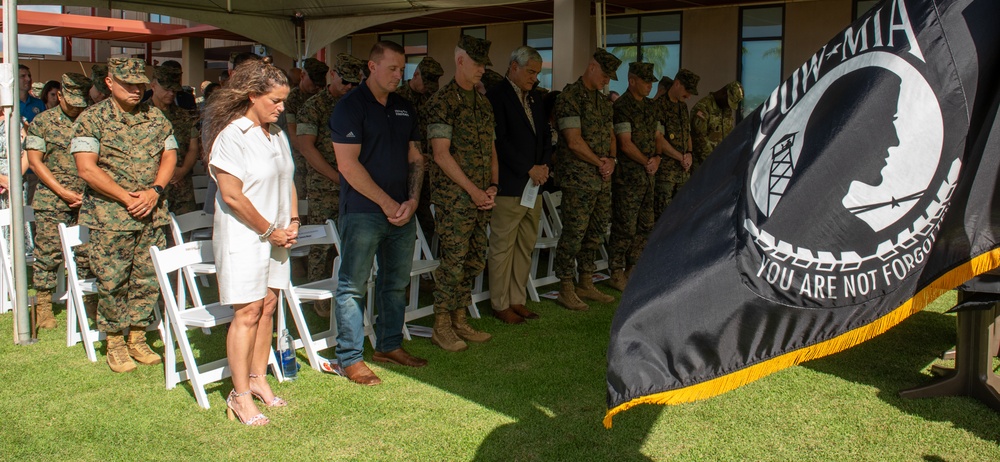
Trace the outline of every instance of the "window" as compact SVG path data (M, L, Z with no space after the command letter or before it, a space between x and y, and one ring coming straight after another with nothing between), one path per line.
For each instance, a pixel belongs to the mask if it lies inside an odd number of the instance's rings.
M486 27L471 27L469 28L463 28L461 31L461 35L468 35L477 38L486 40Z
M878 0L854 0L853 5L854 10L853 19L857 19L869 11L873 7L878 3Z
M533 23L525 24L524 33L525 38L524 43L526 46L530 46L536 49L542 57L542 69L538 76L539 82L539 87L552 89L552 68L553 30L553 22L547 22L543 23Z
M745 98L742 104L741 118L749 114L768 98L772 91L780 84L782 64L783 18L783 7L743 8L741 12L740 39L740 50L738 64L739 79L744 88Z
M169 16L151 13L149 15L149 22L168 24L171 23L171 17Z
M401 45L404 49L406 60L404 75L404 79L411 79L419 63L428 54L428 35L426 31L407 33L385 34L379 36L379 40L384 41L391 41Z
M673 77L679 69L680 59L681 13L670 13L641 16L614 17L608 19L606 29L608 50L623 61L617 72L617 81L610 81L609 89L624 94L628 86L628 64L637 61L654 63L654 75L658 77L665 76ZM655 95L656 85L654 85L649 96Z
M47 36L23 34L18 34L18 52L20 56L31 55L36 55L40 56L49 55L63 55L63 38ZM50 13L63 13L62 6L23 6L19 5L17 9L23 11L34 11ZM0 36L0 46L2 46L3 40ZM39 76L33 76L35 79Z

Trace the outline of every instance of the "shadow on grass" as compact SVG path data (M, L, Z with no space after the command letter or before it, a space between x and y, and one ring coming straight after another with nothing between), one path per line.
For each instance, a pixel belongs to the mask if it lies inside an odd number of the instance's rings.
M471 344L468 351L457 353L449 353L431 345L428 339L418 338L404 344L408 350L429 360L429 367L418 369L388 366L394 371L449 392L505 415L514 421L493 429L477 448L474 460L614 460L619 461L650 460L639 451L663 409L658 406L643 406L617 418L613 430L606 430L601 423L606 410L605 387L606 353L613 305L593 305L588 312L569 312L547 300L529 307L538 312L542 318L519 325L506 325L489 316L489 301L480 303L484 318L469 321L478 329L491 333L494 339L484 344Z
M933 378L923 372L945 351L953 347L956 339L956 316L929 311L922 311L880 336L841 353L805 363L803 367L842 378L849 381L868 385L878 389L877 397L906 413L929 421L950 423L971 433L984 440L1000 443L1000 416L982 403L967 397L947 397L920 399L904 399L899 396L900 391L929 383ZM925 460L935 460L936 455L926 455ZM952 295L949 304L954 304Z

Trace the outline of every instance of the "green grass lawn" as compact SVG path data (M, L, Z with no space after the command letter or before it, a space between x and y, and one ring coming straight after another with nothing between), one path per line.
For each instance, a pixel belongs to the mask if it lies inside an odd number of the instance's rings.
M87 362L81 345L65 347L65 311L58 309L59 328L40 333L41 342L31 346L11 345L12 315L0 315L0 425L0 460L495 460L506 461L749 460L1000 460L1000 415L970 398L900 399L897 391L928 382L937 355L955 342L955 317L943 313L955 300L951 294L884 335L845 352L782 371L725 395L701 402L673 407L641 406L617 416L610 431L600 424L605 412L605 354L614 306L603 306L587 312L570 312L549 301L532 305L543 317L526 325L507 326L492 318L471 321L495 337L462 353L446 353L419 337L404 346L431 363L423 369L371 366L385 383L367 388L309 369L300 350L301 372L297 381L272 386L291 406L267 412L273 423L265 428L246 428L225 419L224 397L232 387L229 380L209 386L211 410L199 409L188 385L165 391L162 367L150 366L122 375L112 373L104 362L102 343L97 364ZM222 357L223 329L208 337L195 330L189 334L204 360Z

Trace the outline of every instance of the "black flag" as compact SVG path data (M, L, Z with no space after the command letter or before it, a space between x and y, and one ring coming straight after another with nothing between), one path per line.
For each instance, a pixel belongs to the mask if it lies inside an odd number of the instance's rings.
M612 326L608 358L608 428L615 413L643 403L678 404L718 395L787 367L849 348L886 331L952 288L1000 265L1000 211L997 206L1000 153L1000 25L1000 0L885 0L827 43L796 71L715 150L662 216L622 298Z

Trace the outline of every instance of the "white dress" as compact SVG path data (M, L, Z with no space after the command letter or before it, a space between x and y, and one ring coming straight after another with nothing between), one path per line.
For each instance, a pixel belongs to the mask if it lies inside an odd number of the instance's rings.
M270 138L256 125L245 116L228 125L216 138L210 156L210 166L221 170L241 180L243 184L242 192L261 215L278 228L285 228L290 223L294 167L287 137L276 124L270 124ZM239 220L221 198L221 192L217 192L215 198L213 245L221 302L225 304L244 304L264 299L268 288L284 288L290 279L289 254L287 249L275 247L268 242L261 242L258 233ZM216 172L212 169L213 179Z

